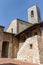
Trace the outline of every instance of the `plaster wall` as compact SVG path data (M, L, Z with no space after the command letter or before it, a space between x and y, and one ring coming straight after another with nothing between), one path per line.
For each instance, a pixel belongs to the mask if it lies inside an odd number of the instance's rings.
M38 39L39 42L38 43L39 47L38 45L39 49L40 59L40 63L43 64L43 28L41 28L41 35Z

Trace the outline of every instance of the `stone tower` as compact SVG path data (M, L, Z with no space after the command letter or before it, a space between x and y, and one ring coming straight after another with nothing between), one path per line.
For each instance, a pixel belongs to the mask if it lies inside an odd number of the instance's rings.
M39 8L35 5L35 6L30 7L28 10L28 22L33 23L31 24L37 23L41 21L40 12Z

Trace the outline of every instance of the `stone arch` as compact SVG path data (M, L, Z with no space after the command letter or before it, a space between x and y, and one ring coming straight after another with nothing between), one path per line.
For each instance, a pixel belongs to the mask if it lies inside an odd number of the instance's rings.
M34 11L32 9L31 13L31 17L34 17Z

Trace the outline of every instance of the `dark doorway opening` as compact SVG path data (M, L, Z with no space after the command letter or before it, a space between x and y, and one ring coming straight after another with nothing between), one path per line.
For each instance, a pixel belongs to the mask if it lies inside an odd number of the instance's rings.
M2 57L4 58L8 58L8 52L9 42L3 42L2 49Z

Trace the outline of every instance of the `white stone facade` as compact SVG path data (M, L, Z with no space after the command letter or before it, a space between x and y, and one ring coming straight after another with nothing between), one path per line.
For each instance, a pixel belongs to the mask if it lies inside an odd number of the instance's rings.
M13 33L16 34L17 34L23 31L28 28L31 24L29 23L27 23L21 20L17 19L16 19L12 21L6 31L7 32L8 32L12 33L12 29L13 29Z
M16 19L12 21L9 26L7 30L5 31L8 32L12 33L12 29L13 29L13 33L17 34L17 20Z
M38 40L37 42L38 37L36 36L34 36L31 38L26 39L26 40L23 44L21 48L19 50L17 54L17 59L22 60L28 62L36 63L40 63L39 53L38 44ZM30 49L30 44L32 44L32 49Z

